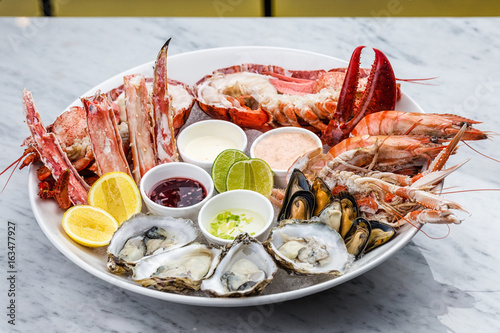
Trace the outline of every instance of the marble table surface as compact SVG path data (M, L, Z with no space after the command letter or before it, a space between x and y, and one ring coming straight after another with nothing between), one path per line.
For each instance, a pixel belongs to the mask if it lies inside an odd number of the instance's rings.
M406 246L385 262L361 276L326 291L290 301L253 307L224 308L192 306L158 300L116 287L82 270L58 251L42 232L33 215L28 198L28 170L16 171L0 197L1 216L0 233L2 331L17 332L261 332L266 331L289 332L416 332L498 332L500 325L500 270L498 206L500 193L489 189L500 189L499 164L462 145L450 163L471 159L463 168L447 178L445 186L453 191L484 189L446 195L468 208L470 216L459 225L427 225ZM38 18L34 19L0 18L0 71L0 140L3 144L0 170L22 155L21 141L30 133L23 121L21 95L23 87L33 92L44 121L50 123L74 99L95 85L124 70L154 59L159 48L167 38L174 37L168 55L209 48L229 46L275 46L302 49L346 59L358 44L381 49L389 57L398 78L435 78L429 85L401 82L403 89L427 112L458 114L482 121L481 129L496 132L500 126L500 61L500 18L383 18L279 18L274 19L182 18L143 19L139 18ZM470 144L475 149L498 160L500 154L494 143L498 138L492 134L491 140ZM9 249L9 228L16 225L14 248ZM10 302L15 302L15 325L9 324ZM10 256L9 252L15 252L15 275L11 280ZM8 177L6 173L1 176L2 188Z

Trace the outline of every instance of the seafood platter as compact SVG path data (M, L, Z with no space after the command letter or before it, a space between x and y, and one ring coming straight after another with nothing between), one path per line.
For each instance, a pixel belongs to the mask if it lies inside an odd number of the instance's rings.
M330 56L300 50L268 47L237 47L202 50L167 57L168 41L159 52L157 59L121 73L80 95L52 125L44 126L30 91L23 92L23 107L31 134L26 140L25 166L29 164L29 197L35 217L42 230L58 250L84 270L116 286L148 296L173 302L207 306L245 306L281 302L316 293L341 284L379 265L406 245L425 223L458 224L467 209L439 194L443 179L466 162L453 166L445 165L449 156L458 153L457 144L463 140L483 140L488 135L472 126L480 122L452 115L426 114L404 91L404 82L397 80L388 58L380 50L365 48L362 56L371 52L375 59L371 68L360 68L361 47L355 48L350 63ZM259 240L246 232L236 235L223 245L207 241L194 218L148 214L146 207L119 226L107 247L91 248L77 244L65 232L61 224L65 210L74 205L87 204L87 193L92 182L105 173L118 171L130 174L139 186L145 173L157 165L180 161L175 139L190 125L208 119L217 119L233 123L243 129L250 145L263 134L276 128L302 127L320 139L322 145L295 157L286 171L285 186L274 188L268 198L273 206L272 225Z

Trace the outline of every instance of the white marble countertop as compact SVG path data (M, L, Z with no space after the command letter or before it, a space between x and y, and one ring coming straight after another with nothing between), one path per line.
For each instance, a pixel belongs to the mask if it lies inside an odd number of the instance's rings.
M371 271L329 290L299 299L265 306L236 308L208 308L171 303L136 294L107 283L81 269L59 252L43 234L34 217L29 204L26 169L15 173L1 196L0 251L2 331L23 332L154 332L258 332L267 331L290 332L415 332L498 332L500 325L499 249L500 231L497 208L500 192L486 191L452 194L448 197L466 206L472 215L461 224L451 226L448 238L435 240L420 232L398 253ZM95 85L124 70L154 59L159 48L167 38L174 37L168 55L209 48L227 46L278 46L308 50L347 59L354 48L362 44L381 49L389 57L398 78L438 77L429 86L402 82L403 89L428 112L453 113L483 121L481 129L497 132L500 127L498 108L500 104L500 18L372 19L368 18L238 19L215 18L207 19L141 19L117 18L81 19L41 18L30 20L0 18L0 71L0 140L3 145L0 170L22 155L20 144L29 132L23 121L21 95L22 88L31 89L44 120L49 124L74 99ZM499 164L463 146L454 162L470 157L472 161L446 180L446 186L459 190L482 189L500 189ZM15 297L9 296L8 222L16 224L15 256L16 268ZM494 135L491 140L472 144L476 149L489 156L500 159ZM447 226L424 226L424 232L437 238L448 233ZM16 303L15 326L8 324L9 304L13 298ZM2 187L8 177L5 173L1 178Z

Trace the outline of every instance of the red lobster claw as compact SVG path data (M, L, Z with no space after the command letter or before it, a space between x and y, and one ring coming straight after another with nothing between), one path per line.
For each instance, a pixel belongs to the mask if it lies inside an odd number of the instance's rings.
M39 183L39 196L45 199L50 198L54 198L57 202L60 208L64 209L68 209L71 205L71 201L68 193L68 189L70 176L70 169L65 169L60 176L53 186L47 181L43 181Z
M385 55L379 49L373 49L375 53L375 59L370 72L367 85L360 101L356 106L356 95L359 78L360 59L361 51L365 46L359 46L354 51L351 57L339 98L335 118L330 121L326 129L322 134L323 141L332 146L347 138L352 130L363 117L371 113L386 110L394 110L397 97L397 88L396 79L391 64Z

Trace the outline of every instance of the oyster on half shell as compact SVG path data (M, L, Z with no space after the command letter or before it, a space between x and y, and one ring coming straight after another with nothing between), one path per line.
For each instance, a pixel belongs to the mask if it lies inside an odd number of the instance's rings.
M260 294L267 285L273 278L277 271L277 267L273 259L267 252L261 243L246 233L242 233L236 237L234 241L223 248L219 258L219 263L211 277L202 281L201 289L214 296L225 297L239 297Z
M143 258L160 252L169 250L186 245L194 241L198 235L195 227L192 221L186 219L139 214L124 222L114 234L107 249L108 257L107 267L110 272L116 274L121 274L130 273L131 269L137 262Z
M307 275L320 274L327 274L340 275L344 273L352 261L354 257L348 253L344 241L338 232L323 223L314 221L287 220L283 220L278 227L273 229L264 244L277 261L284 269L293 274L303 274Z
M198 290L203 279L213 273L217 263L217 258L221 251L203 244L194 243L185 246L144 258L137 263L133 269L133 273L132 279L146 287L152 286L161 291L171 291L182 292L190 290Z

